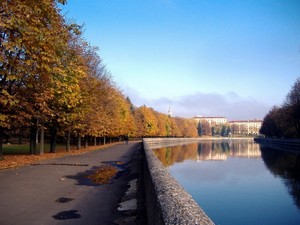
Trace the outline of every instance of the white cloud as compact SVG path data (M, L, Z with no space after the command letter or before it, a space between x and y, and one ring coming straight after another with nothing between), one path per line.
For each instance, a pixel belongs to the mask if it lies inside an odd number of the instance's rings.
M178 116L188 118L198 115L207 116L224 116L231 120L262 119L272 106L268 105L257 100L256 99L243 97L234 92L230 92L225 94L213 93L203 93L199 92L194 94L178 97L173 99L169 98L148 99L144 98L137 92L131 89L126 88L125 92L131 99L133 103L137 106L145 105L153 108L157 111L164 113L168 112L169 107L170 105L174 116Z

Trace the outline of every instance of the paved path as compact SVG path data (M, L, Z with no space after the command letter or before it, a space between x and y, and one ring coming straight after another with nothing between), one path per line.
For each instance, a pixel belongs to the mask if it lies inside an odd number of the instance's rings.
M38 165L28 166L10 170L0 171L0 224L7 225L37 225L60 224L65 225L70 224L74 225L78 224L89 225L106 225L116 224L112 222L118 220L117 224L143 224L143 219L140 217L140 223L134 222L124 222L124 213L117 210L120 200L128 188L128 182L134 180L138 177L139 173L137 168L138 162L133 160L137 154L141 149L141 143L130 143L127 145L122 143L109 147L105 149L76 156L68 156L63 158L43 161ZM85 176L98 167L112 161L121 161L126 163L123 172L109 184L101 185L95 185L85 177ZM133 218L134 212L130 214L126 214Z

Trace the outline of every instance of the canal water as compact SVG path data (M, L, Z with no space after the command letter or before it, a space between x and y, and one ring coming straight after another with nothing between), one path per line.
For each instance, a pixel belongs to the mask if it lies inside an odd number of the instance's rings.
M300 154L286 151L280 151L261 146L252 140L221 140L219 141L204 141L197 143L172 147L161 148L153 150L157 156L167 168L171 174L185 189L194 199L214 222L221 225L237 224L246 225L254 224L261 225L300 225Z

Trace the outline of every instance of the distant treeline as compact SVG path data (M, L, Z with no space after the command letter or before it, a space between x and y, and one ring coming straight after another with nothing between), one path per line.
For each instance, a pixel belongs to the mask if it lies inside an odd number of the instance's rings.
M292 87L285 100L281 107L274 106L268 113L265 117L261 128L260 133L268 137L285 138L300 138L300 78L298 78Z
M70 145L70 139L76 137L80 143L82 137L96 138L101 137L120 137L130 136L134 137L153 136L183 136L192 137L197 136L197 124L192 120L170 117L145 106L136 108L111 79L111 76L97 53L98 49L90 45L82 36L82 27L76 23L68 22L60 13L58 3L65 4L65 0L41 0L37 1L27 0L2 0L0 4L0 156L2 152L2 145L3 137L24 132L29 133L31 154L37 153L36 146L37 133L43 141L45 133L50 137L50 152L56 152L57 137L65 137L66 143Z

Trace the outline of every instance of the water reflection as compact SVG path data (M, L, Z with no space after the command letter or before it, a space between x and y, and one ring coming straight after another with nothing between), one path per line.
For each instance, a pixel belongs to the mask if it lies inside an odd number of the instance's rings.
M162 163L167 167L172 165L177 162L182 162L185 160L194 160L198 162L205 161L215 161L226 160L230 156L236 157L259 158L261 154L259 147L259 145L251 140L242 141L234 140L229 140L225 141L204 141L200 143L194 143L180 146L170 147L166 147L153 150Z
M289 193L293 198L296 205L300 210L300 154L298 153L288 152L276 150L272 149L268 147L261 146L262 159L269 170L276 176L280 176L286 186Z
M247 158L262 159L266 167L275 177L275 179L280 179L285 186L287 191L292 198L298 209L300 209L300 153L287 152L276 150L266 147L260 145L251 140L227 140L225 141L206 141L178 146L161 148L153 150L158 158L166 167L170 167L176 163L185 161L186 160L192 160L199 163L206 161L229 161L230 158ZM215 173L211 170L209 171L201 173L211 176ZM272 193L272 188L271 186L265 189ZM256 169L252 167L247 170L252 171ZM270 181L264 180L264 183L258 184L258 186ZM265 172L256 172L254 173L261 174ZM197 176L201 176L199 171ZM203 184L204 178L201 177Z

